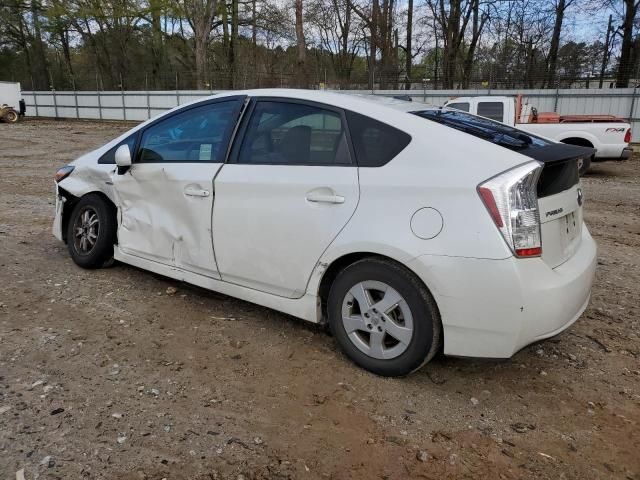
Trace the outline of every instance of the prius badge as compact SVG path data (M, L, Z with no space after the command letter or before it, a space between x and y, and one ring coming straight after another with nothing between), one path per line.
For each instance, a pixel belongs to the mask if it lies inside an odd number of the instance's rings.
M579 206L582 206L583 204L583 192L581 188L578 188L577 191L577 202Z

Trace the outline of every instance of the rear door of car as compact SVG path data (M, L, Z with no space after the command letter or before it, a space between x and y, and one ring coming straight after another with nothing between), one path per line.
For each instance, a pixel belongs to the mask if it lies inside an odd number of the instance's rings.
M358 170L350 141L345 113L340 109L317 103L273 97L259 97L254 99L246 112L229 160L215 178L215 197L213 217L213 236L218 268L223 280L289 298L299 298L304 294L309 277L321 255L353 215L359 200Z

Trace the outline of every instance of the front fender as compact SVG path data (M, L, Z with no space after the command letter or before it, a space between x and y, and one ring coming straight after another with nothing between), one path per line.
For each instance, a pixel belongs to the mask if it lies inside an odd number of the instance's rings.
M59 183L58 187L72 195L79 198L91 192L100 192L107 196L116 205L116 198L113 186L112 175L116 168L111 165L98 165L91 168L80 166L76 167L73 173Z

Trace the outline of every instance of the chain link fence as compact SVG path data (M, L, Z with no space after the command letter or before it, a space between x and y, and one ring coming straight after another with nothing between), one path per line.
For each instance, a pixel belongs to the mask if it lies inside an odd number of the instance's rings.
M27 115L43 117L106 120L144 121L179 105L224 91L209 89L204 90L126 91L27 91L23 92L27 108ZM500 95L514 96L519 94L523 95L523 100L536 107L539 112L552 111L567 115L572 114L609 114L629 119L633 129L633 142L640 142L640 92L638 88L618 89L537 89L521 90L485 89L451 90L435 90L425 88L408 90L340 90L344 93L352 93L388 96L407 96L413 101L442 106L449 99L461 96Z
M93 91L134 90L204 90L271 88L314 88L342 90L433 90L484 89L488 90L507 89L616 89L616 76L614 72L601 72L579 75L561 70L551 77L543 71L528 72L495 64L474 66L469 75L457 70L453 78L448 79L441 67L426 65L413 65L409 76L404 68L394 67L368 69L354 68L342 69L335 65L309 67L303 75L295 66L275 65L271 68L264 68L242 63L233 70L222 68L210 69L199 75L196 71L184 70L174 71L170 69L158 71L135 70L108 74L97 72L85 72L50 79L48 90L89 90ZM42 90L43 83L33 78L11 78L12 81L20 81L25 90ZM628 86L632 88L637 85L639 76L636 69L630 75Z

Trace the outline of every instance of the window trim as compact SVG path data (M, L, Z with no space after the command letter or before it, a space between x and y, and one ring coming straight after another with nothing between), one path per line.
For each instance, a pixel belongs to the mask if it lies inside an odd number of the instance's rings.
M115 156L115 150L122 145L127 144L127 141L133 137L134 137L133 146L133 150L135 153L138 141L139 131L136 131L114 146L101 155L98 159L98 165L116 165L115 157L113 161L107 161L106 157L113 152Z
M132 156L134 165L153 164L221 164L226 163L229 152L229 144L233 141L238 122L242 115L244 103L247 97L246 95L232 95L223 97L210 99L184 106L166 115L161 116L148 124L136 132L137 137ZM230 126L229 130L225 135L224 141L225 147L223 150L225 154L221 161L208 160L204 161L198 160L144 161L140 161L142 139L145 132L149 129L164 121L193 109L202 107L208 105L213 105L227 102L236 102L236 108L235 119Z
M323 167L358 167L357 162L349 128L344 109L320 102L285 97L269 96L254 96L250 98L249 105L246 107L242 116L241 122L236 134L226 163L242 165L264 165L279 166L302 167L310 166ZM268 162L260 163L245 163L239 161L239 155L246 137L247 130L254 113L256 107L259 102L268 102L287 103L308 106L330 111L339 115L342 122L349 153L349 163L340 164L330 163L272 163Z

